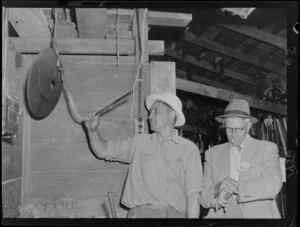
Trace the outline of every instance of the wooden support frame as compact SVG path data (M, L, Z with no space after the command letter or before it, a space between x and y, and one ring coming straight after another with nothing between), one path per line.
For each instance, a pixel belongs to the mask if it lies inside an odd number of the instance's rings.
M198 61L194 58L190 56L186 55L183 59L182 55L175 51L169 48L168 48L165 50L165 54L169 56L186 62L205 69L216 73L220 73L220 71L216 69L209 63L202 60L198 60ZM236 72L227 68L225 68L224 71L224 75L231 78L247 83L253 85L257 85L257 83L249 76L245 75L241 73Z
M177 89L197 94L213 98L217 98L217 99L229 101L233 98L241 98L247 100L250 106L250 107L258 109L265 111L274 113L285 116L287 115L287 105L279 104L274 104L274 103L255 98L250 96L241 94L234 92L229 91L224 89L213 87L206 85L177 78L176 83Z
M268 33L258 29L252 26L250 26L242 24L238 24L232 25L234 24L223 23L221 22L217 24L216 25L241 34L263 42L281 49L285 51L287 48L287 40L279 36Z
M117 51L117 41L112 39L83 39L65 38L57 39L57 49L60 54L87 54L85 55L94 54L107 54L116 55ZM32 53L30 54L38 53L43 50L50 47L50 39L45 39L29 37L27 38L10 38L10 42L12 42L20 53ZM134 40L125 40L123 39L118 41L120 55L134 55L135 53ZM147 41L148 45L146 45L149 51L149 55L164 55L164 41L149 40Z
M187 42L202 46L209 49L234 58L240 61L246 62L247 63L274 73L276 74L280 73L281 77L286 75L286 67L282 71L282 67L267 61L263 61L255 56L248 54L244 54L237 51L233 49L228 47L211 41L200 37L197 37L191 33L187 32L185 32L181 39Z

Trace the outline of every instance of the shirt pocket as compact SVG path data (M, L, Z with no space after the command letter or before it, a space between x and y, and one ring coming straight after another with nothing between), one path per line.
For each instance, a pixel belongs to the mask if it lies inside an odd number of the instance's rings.
M165 157L163 158L164 162L164 168L166 172L168 180L171 181L181 179L183 174L184 168L183 169L184 163L183 165L183 160L182 158L177 156L172 156L174 157Z
M258 167L255 163L251 163L251 165L248 170L243 171L239 171L239 177L240 181L252 181L258 179L260 176L260 170L259 165Z

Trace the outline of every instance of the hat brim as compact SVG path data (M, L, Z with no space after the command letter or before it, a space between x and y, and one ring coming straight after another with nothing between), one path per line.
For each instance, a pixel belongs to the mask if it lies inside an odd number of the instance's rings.
M249 118L252 123L253 124L254 124L258 122L258 119L252 116L249 117L241 114L226 114L224 115L220 115L222 116L215 117L215 120L220 123L223 123L225 118L235 117L244 118Z
M150 94L146 99L146 106L149 111L152 105L155 101L161 101L169 105L175 112L177 117L176 118L175 127L179 127L184 125L185 123L185 117L181 109L177 108L179 107L173 103L167 98L166 97L159 94Z

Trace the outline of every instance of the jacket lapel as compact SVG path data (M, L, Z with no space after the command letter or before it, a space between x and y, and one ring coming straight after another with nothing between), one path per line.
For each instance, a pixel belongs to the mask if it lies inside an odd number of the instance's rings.
M244 146L242 148L241 163L244 162L250 162L255 154L256 153L255 148L255 142L253 138L249 136L248 137L245 142Z

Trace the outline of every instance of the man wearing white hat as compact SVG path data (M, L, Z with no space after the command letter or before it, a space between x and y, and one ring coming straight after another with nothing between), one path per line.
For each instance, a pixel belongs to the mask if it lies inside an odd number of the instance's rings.
M212 147L205 152L205 157L203 183L203 190L200 196L200 202L202 206L210 209L206 217L207 218L280 218L280 214L275 199L282 186L282 172L281 172L277 145L271 142L254 139L249 135L249 131L252 125L259 121L255 117L251 116L249 106L247 101L242 99L232 99L225 110L225 114L214 118L219 122L224 124L228 141L229 142Z
M131 164L130 166L123 193L121 203L129 208L128 218L198 218L200 213L200 206L198 198L199 193L202 189L202 168L200 154L196 145L192 142L178 135L178 131L173 128L185 125L185 119L182 109L182 104L180 100L177 96L170 93L150 94L146 100L146 106L149 111L149 118L150 128L155 133L149 134L138 134L121 141L103 141L98 133L97 128L99 120L92 111L86 119L85 124L88 130L89 138L93 151L99 158L111 161L119 161Z

